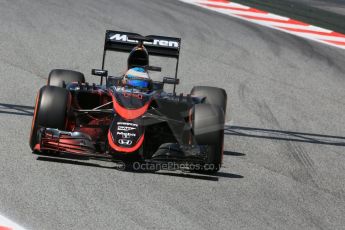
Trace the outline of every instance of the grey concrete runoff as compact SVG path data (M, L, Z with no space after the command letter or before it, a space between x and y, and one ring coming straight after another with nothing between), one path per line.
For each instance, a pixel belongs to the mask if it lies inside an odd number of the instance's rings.
M256 25L172 0L128 0L124 1L106 0L59 0L0 0L0 166L0 213L29 229L265 229L345 229L345 69L345 51ZM46 83L47 75L52 68L69 68L84 72L90 82L98 82L99 78L90 76L90 69L100 67L105 29L182 37L182 44L179 76L182 82L178 88L178 92L189 92L193 85L206 85L224 87L228 94L227 126L225 133L225 145L224 166L216 176L210 176L175 172L141 173L120 171L111 169L112 165L94 161L79 162L66 160L54 161L32 155L28 143L35 96L39 88Z

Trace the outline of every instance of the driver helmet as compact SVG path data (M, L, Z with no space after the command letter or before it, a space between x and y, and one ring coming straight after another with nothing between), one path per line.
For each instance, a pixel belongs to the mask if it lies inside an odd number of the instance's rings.
M140 67L136 67L128 70L124 76L122 82L123 86L130 88L134 88L142 90L149 90L150 86L151 79L149 77L148 73L144 68Z

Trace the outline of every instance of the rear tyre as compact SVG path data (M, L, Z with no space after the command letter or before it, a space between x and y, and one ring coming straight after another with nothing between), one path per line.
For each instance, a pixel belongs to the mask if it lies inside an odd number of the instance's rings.
M193 109L192 114L192 130L195 141L198 145L205 146L206 156L206 161L204 166L197 172L202 172L211 174L216 173L220 169L222 161L223 153L224 127L224 114L223 109L216 105L202 104L196 104Z
M62 69L55 69L51 71L49 75L47 85L51 86L55 86L65 88L67 85L68 84L72 82L78 82L85 83L85 78L83 73L75 71Z
M39 91L37 95L34 116L32 122L31 132L30 137L30 148L34 151L35 147L38 143L38 131L40 127L55 128L60 130L64 130L66 125L66 114L70 104L70 93L66 89L58 87L52 86L43 86Z

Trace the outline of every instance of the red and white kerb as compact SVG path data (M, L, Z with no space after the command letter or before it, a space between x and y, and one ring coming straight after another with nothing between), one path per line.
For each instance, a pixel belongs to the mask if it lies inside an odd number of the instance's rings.
M25 230L25 229L14 222L5 217L0 215L0 230Z
M345 49L345 35L337 32L315 26L299 21L267 12L263 11L240 4L225 0L180 0L180 1L197 6L211 10L234 17L238 18L258 24L272 28L292 34L301 37L337 47L340 48Z

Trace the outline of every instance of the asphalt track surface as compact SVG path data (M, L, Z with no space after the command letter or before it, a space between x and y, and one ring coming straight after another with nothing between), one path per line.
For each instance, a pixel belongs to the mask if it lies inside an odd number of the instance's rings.
M289 0L291 1L299 3L303 3L310 6L319 8L325 10L340 14L345 15L345 0Z
M184 4L175 0L159 1L128 0L124 1L56 0L0 0L0 146L0 213L29 229L308 229L344 229L345 223L345 101L345 51L296 37L263 27ZM72 68L88 74L91 68L100 66L105 29L127 30L144 34L157 34L182 37L181 65L179 75L183 82L177 91L188 92L193 85L208 85L224 87L228 94L227 126L225 147L224 166L215 177L176 172L143 173L125 172L112 169L112 165L101 163L101 168L96 162L50 161L32 155L28 144L28 140L36 91L46 82L48 72L54 68ZM89 81L99 80L88 76Z

